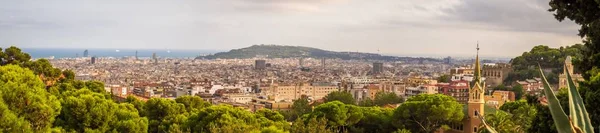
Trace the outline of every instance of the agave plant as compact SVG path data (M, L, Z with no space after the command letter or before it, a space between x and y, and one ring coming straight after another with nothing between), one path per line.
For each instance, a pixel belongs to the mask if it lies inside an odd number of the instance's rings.
M566 73L568 85L567 87L568 91L569 107L570 114L566 116L566 114L561 106L559 101L552 90L545 76L543 71L540 66L540 72L542 76L544 84L544 93L546 97L554 123L556 128L559 133L595 133L592 125L587 111L583 102L583 100L578 92L574 82L567 68ZM487 124L482 116L478 117L482 120L484 126L489 132L493 133L497 133L494 129Z
M594 133L593 127L591 123L590 119L582 99L576 88L574 81L573 81L568 69L566 71L567 80L568 84L567 88L568 90L569 108L570 114L566 115L554 93L551 88L540 66L540 72L542 76L544 83L544 91L552 117L554 121L555 126L559 133Z

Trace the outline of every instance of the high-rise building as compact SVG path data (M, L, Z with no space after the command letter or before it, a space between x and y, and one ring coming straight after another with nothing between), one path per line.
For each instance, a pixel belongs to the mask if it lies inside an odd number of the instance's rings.
M95 64L96 63L96 59L98 58L95 57L91 57L90 64Z
M383 63L379 62L375 62L374 61L372 70L373 74L379 74L383 72Z
M83 57L88 57L88 50L86 50L88 49L84 50L83 55Z
M138 51L136 49L135 55L135 59L138 60Z
M266 67L266 61L264 60L255 60L255 69L259 69L259 70L267 68Z
M299 65L301 68L304 67L304 58L299 58Z
M153 61L154 59L154 64L158 64L158 59L156 53L153 53L152 56Z
M444 58L444 63L447 64L451 64L451 61L452 59L449 55L448 57Z
M323 57L321 61L322 69L325 69L326 67L326 59L324 58Z

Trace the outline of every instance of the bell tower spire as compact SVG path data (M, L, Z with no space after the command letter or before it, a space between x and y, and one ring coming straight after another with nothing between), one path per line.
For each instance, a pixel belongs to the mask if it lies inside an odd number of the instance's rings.
M477 49L476 47L477 53L474 66L474 81L472 81L476 84L482 83L481 82L481 69L479 57L479 48L480 50L479 45L477 41Z
M468 114L468 123L465 123L464 129L469 132L472 131L477 132L478 129L482 122L480 118L477 118L484 115L485 113L484 107L485 102L484 98L485 84L482 80L481 75L481 68L479 56L479 45L477 42L477 49L476 47L477 53L476 58L474 64L474 72L472 86L470 86L469 93L469 98L467 103L468 109L467 108Z

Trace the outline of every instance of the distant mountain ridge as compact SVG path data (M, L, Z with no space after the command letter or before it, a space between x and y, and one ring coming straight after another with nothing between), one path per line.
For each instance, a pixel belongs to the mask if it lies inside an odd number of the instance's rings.
M400 57L394 56L386 56L378 54L369 53L353 52L337 52L308 47L298 46L272 45L266 45L254 45L249 47L238 49L233 49L227 52L220 52L215 54L203 56L198 56L197 59L244 59L253 58L259 56L264 56L268 58L297 58L301 57L310 58L332 58L346 60L373 60L396 61L416 61L414 60L438 62L442 60L431 58Z

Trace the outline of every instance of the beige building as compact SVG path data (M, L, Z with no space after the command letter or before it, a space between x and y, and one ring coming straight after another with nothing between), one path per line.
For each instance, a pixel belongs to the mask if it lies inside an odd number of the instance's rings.
M273 84L268 88L266 93L269 98L276 101L292 101L301 98L302 96L306 96L313 100L317 100L321 99L330 93L335 91L339 91L339 86L329 83L298 83L296 84L291 84L285 85Z
M257 95L251 94L241 94L243 93L238 94L232 93L234 94L228 93L230 94L223 94L222 97L224 101L234 103L240 103L245 104L251 102L253 98L257 97Z
M502 84L505 79L507 78L508 74L508 73L512 71L512 68L510 64L504 63L495 63L493 64L485 64L483 67L482 76L485 77L485 81L488 86L494 87Z
M511 101L515 101L515 96L514 92L510 91L501 91L497 90L492 93L492 95L486 95L485 98L486 104L489 106L494 107L498 109L500 107L505 103Z
M568 84L567 76L566 74L568 69L568 72L573 80L576 86L578 87L580 85L576 82L583 81L585 81L584 80L581 74L576 74L572 71L574 71L574 68L572 64L572 60L570 56L567 56L565 60L564 68L563 73L559 75L559 89L566 88L567 88Z

